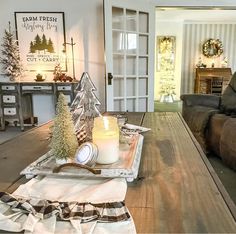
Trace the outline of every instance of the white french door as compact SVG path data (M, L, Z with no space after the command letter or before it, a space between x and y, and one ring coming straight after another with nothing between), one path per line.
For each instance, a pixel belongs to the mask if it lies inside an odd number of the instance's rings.
M154 111L154 65L155 43L155 6L144 0L104 0L105 38L106 73L106 107L107 111L120 111L139 112Z

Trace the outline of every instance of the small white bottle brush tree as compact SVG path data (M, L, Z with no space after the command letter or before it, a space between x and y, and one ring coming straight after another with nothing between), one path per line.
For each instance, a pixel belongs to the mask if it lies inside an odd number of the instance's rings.
M74 123L73 125L72 115L67 104L65 97L62 93L60 93L57 104L56 113L56 117L55 115L54 122L52 132L52 136L50 144L51 150L52 155L57 159L62 160L67 160L73 158L78 147L78 144L74 129Z

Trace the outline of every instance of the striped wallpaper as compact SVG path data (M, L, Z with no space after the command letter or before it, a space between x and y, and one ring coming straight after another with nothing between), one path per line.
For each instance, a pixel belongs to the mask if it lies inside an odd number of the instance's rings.
M203 62L208 65L206 66L210 68L213 61L216 67L220 67L222 59L227 56L228 62L228 67L231 67L233 73L236 69L236 23L219 24L217 23L185 23L183 31L183 52L182 63L181 86L181 94L186 93L193 93L194 89L195 70L195 66L201 56ZM204 57L201 52L203 43L210 38L216 39L220 39L222 41L224 49L223 54L219 58L215 58L214 60Z

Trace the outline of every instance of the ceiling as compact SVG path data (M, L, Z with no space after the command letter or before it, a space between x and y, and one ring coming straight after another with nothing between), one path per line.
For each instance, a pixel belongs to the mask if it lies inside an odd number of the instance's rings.
M170 8L169 9L161 10L157 8L156 13L156 20L161 21L209 21L222 22L222 23L235 21L236 23L236 8L235 6L235 10L215 10L217 9L211 10L194 10Z
M236 6L236 4L234 0L149 0L157 6L214 6L212 7L219 6Z

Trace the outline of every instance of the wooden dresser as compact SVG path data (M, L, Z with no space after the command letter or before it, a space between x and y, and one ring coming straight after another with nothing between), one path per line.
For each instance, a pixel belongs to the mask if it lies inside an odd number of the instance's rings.
M232 74L231 68L196 68L196 72L195 83L194 92L196 93L215 94L213 93L220 94L223 92L225 88L228 84L231 78Z
M68 104L72 102L74 98L74 90L78 83L76 82L0 82L0 130L5 130L5 120L13 120L16 126L18 123L22 131L24 130L24 124L25 120L29 120L31 124L34 124L34 119L33 106L32 95L36 94L49 95L53 95L54 105L56 108L57 97L61 91L66 97Z

